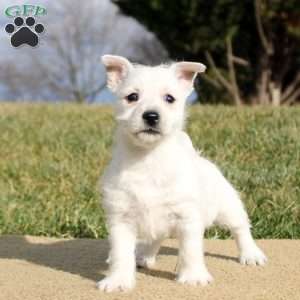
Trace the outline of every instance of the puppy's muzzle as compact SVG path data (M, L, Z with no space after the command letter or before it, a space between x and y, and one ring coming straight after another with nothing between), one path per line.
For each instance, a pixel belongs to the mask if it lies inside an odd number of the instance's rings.
M159 114L155 111L145 111L142 116L143 119L146 125L152 127L156 127L158 125L160 118Z

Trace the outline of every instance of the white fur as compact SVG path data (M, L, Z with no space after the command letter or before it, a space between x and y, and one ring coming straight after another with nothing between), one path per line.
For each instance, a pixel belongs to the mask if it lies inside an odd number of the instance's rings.
M102 180L103 203L107 217L111 246L109 275L97 284L104 291L126 290L134 287L136 263L141 266L150 267L155 263L155 258L162 240L171 236L179 239L179 256L177 280L181 283L205 285L213 280L205 265L203 251L203 237L205 229L213 224L223 225L230 229L236 239L240 252L240 261L244 264L263 265L266 261L266 257L253 240L247 215L238 194L213 163L200 156L194 148L189 137L183 130L185 101L192 88L195 74L206 70L203 65L195 63L179 63L168 66L147 67L133 65L124 58L108 55L103 57L103 61L106 66L109 85L120 99L117 105L117 118L118 124L112 158ZM138 133L147 127L141 115L148 110L156 110L160 116L159 128L160 134ZM132 92L138 92L140 99L136 102L128 103L125 97ZM172 94L176 100L172 105L164 100L164 94ZM137 245L138 239L143 242Z

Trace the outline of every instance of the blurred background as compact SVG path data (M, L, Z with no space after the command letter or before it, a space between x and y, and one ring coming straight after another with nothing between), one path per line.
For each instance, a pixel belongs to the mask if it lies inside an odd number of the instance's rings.
M101 55L109 53L123 55L135 62L152 65L164 62L185 60L200 61L208 66L208 71L196 80L196 91L190 100L196 103L218 103L236 105L294 105L300 102L300 0L179 0L175 1L159 0L90 0L86 1L74 0L51 1L47 0L33 0L29 3L41 5L47 9L47 15L36 18L37 22L44 24L46 30L40 37L40 44L35 48L24 45L14 49L10 43L10 37L4 30L5 25L14 21L3 13L11 5L25 4L23 1L1 0L0 7L0 100L11 101L65 101L83 103L110 103L115 100L105 87L105 73L100 61Z

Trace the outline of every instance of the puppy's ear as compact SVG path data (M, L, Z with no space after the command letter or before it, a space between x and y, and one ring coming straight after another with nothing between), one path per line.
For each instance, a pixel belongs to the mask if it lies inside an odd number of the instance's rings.
M107 86L111 91L116 92L117 88L122 81L128 74L131 70L132 70L133 66L127 59L121 56L109 55L103 55L101 58L102 62L104 65L106 69L107 75Z
M193 84L195 79L197 75L197 73L201 73L206 71L206 66L200 63L192 62L177 62L179 63L174 63L171 67L174 71L176 76L183 88L187 89L190 93L193 89Z

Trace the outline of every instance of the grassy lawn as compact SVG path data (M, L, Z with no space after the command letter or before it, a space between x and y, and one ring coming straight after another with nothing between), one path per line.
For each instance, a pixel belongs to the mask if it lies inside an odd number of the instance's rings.
M104 167L110 158L114 122L111 110L105 107L67 105L23 104L0 104L0 234L25 234L73 237L105 237L107 233L104 224L104 216L100 204L100 195L97 187L99 179ZM257 108L205 107L195 106L190 111L187 128L195 146L202 150L203 155L216 162L224 173L239 190L245 203L252 222L254 237L259 238L300 238L300 107L275 109L269 108ZM227 237L227 232L211 228L207 235L215 237Z

